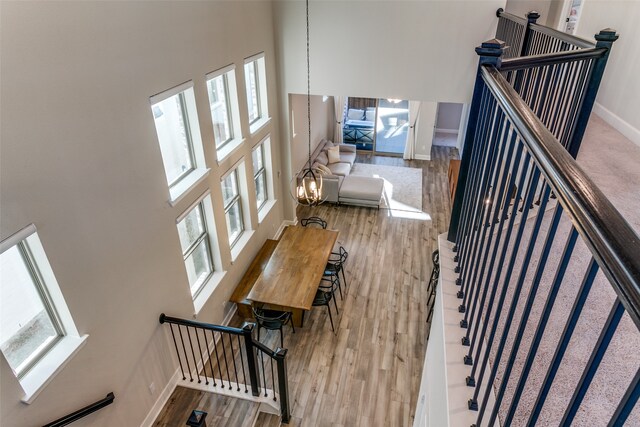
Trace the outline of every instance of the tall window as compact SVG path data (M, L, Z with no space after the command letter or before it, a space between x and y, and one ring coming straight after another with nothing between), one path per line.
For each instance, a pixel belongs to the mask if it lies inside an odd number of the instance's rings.
M30 225L0 243L0 349L9 365L18 379L25 393L24 402L30 403L55 372L78 350L87 337L79 336L34 226Z
M213 72L207 75L207 86L214 133L214 136L218 159L221 160L227 156L230 152L242 142L235 74L235 69L233 65L221 69Z
M229 243L231 247L233 247L244 231L244 224L242 208L242 203L238 183L238 170L236 167L228 176L222 180L222 191L227 227L229 234Z
M260 100L258 75L257 66L257 61L253 61L245 64L245 80L249 118L250 125L251 124L260 119L261 115L260 106Z
M231 107L229 101L227 75L223 74L212 79L207 82L214 133L214 137L217 149L221 147L233 139L233 134L231 114Z
M244 71L245 79L245 86L250 127L251 134L262 126L268 117L267 93L266 88L266 76L264 54L258 54L258 55L245 59Z
M257 210L260 211L267 201L268 197L267 190L267 182L265 164L264 143L260 143L252 152L252 158L254 178L256 192Z
M178 222L177 227L187 272L188 279L192 295L195 298L214 272L209 238L207 230L203 205L201 200Z
M2 272L2 279L0 285L2 292L1 306L2 310L2 326L0 330L0 347L8 363L16 374L20 378L48 351L64 336L64 330L48 294L46 287L26 241L22 241L0 255L0 268Z
M151 98L153 116L164 165L168 185L171 191L171 199L174 200L183 193L187 188L197 177L194 171L198 170L198 166L204 164L193 91L190 82Z

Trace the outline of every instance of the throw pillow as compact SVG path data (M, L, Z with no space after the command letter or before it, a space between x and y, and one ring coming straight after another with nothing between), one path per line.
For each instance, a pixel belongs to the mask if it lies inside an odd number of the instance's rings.
M316 169L323 175L331 175L332 173L330 169L326 166L321 164L316 164Z
M316 158L316 162L321 163L319 164L325 165L328 163L328 159L326 151L322 151Z
M337 163L341 161L339 148L340 147L337 146L330 148L327 150L329 163Z

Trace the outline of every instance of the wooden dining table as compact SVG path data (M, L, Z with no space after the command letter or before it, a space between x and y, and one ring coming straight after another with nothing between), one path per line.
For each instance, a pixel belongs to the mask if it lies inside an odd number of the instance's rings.
M257 305L272 309L292 312L294 325L302 327L304 318L304 312L311 310L313 301L332 251L338 237L338 231L309 227L287 226L268 262L249 293L247 298Z

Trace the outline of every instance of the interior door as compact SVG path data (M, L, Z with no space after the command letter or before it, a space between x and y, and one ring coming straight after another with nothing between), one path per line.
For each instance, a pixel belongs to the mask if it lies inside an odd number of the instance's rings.
M565 27L564 31L569 34L575 34L580 16L582 5L584 0L567 0L568 5L565 22Z

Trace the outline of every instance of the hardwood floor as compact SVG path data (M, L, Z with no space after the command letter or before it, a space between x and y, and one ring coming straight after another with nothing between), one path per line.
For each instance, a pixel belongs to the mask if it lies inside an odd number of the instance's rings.
M292 415L290 426L412 426L425 350L428 327L426 320L426 287L431 271L431 253L437 248L437 236L447 230L450 213L447 176L449 159L457 157L452 148L433 147L433 161L405 161L400 158L358 155L357 162L421 168L423 177L423 211L429 215L429 220L406 219L383 209L325 205L314 208L299 207L298 218L318 215L328 222L329 228L339 230L338 244L343 245L349 253L346 271L348 288L343 300L337 299L340 314L336 315L332 304L336 334L332 333L326 307L316 307L306 316L304 328L297 328L294 335L289 327L285 328L284 345L289 351L287 356L290 398ZM172 406L187 406L186 411L196 408L207 410L208 397L195 390L190 398L186 394L172 398ZM279 345L279 333L275 331L262 336L262 342L273 348ZM260 414L256 426L270 426L280 424L272 415ZM231 424L230 417L218 425L244 425L241 420ZM230 323L237 327L244 321L237 316ZM177 418L175 424L155 424L160 425L184 425L183 419ZM185 399L183 405L177 399Z

